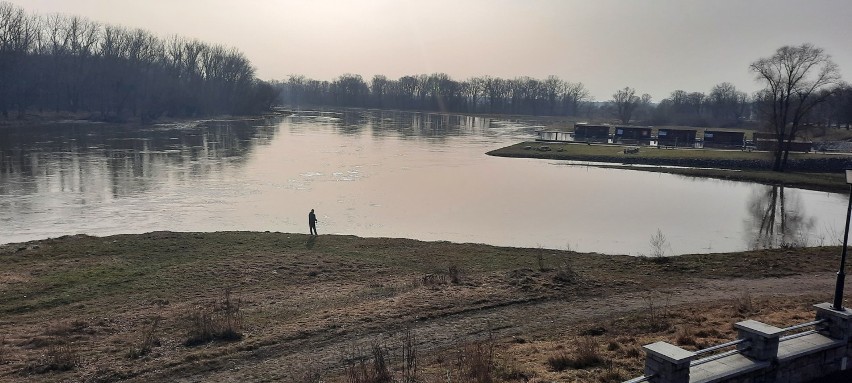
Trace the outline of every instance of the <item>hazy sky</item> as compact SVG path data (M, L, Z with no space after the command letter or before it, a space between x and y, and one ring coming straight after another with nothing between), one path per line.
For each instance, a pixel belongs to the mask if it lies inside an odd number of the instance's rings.
M507 78L522 76L542 78L552 74L569 81L584 83L598 101L608 100L616 90L629 85L659 101L677 89L708 92L717 83L727 81L750 93L759 87L747 69L752 61L772 54L777 47L809 42L825 49L834 58L846 80L852 82L852 1L846 0L549 0L128 0L6 0L32 12L74 14L100 22L146 29L162 37L175 34L238 48L250 59L262 80L285 80L291 73L329 81L344 73L360 74L368 81L376 73L395 79L404 75L443 72L458 80L485 75Z

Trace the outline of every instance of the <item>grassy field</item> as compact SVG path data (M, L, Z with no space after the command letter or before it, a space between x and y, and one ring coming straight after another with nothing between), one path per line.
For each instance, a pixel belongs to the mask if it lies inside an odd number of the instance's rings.
M156 233L104 237L74 236L0 247L0 381L220 381L367 382L370 375L386 371L395 381L444 382L475 382L488 378L495 382L620 381L641 374L643 356L641 345L660 340L700 349L735 337L731 324L748 317L783 327L809 320L814 315L809 305L830 300L838 247L769 250L728 254L690 255L661 259L399 239L242 232L200 233Z
M847 192L850 187L846 184L842 169L843 165L852 161L852 156L833 154L801 153L790 153L790 160L805 168L817 169L821 171L790 171L781 173L764 170L771 168L772 162L771 154L767 152L730 150L678 149L672 150L641 146L638 153L626 154L622 145L596 145L534 142L524 142L489 152L489 155L508 157L554 159L604 163L602 166L678 174L697 177L706 177L730 180L754 182L832 192ZM653 165L656 167L638 167L629 165ZM540 150L545 145L549 150Z

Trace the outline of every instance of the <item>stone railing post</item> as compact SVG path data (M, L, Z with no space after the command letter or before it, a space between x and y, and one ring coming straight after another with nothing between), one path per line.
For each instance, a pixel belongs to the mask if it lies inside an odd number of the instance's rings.
M813 306L816 308L816 319L827 321L817 327L820 333L833 339L849 342L852 337L852 311L845 308L842 311L834 310L831 303L822 303Z
M736 346L741 354L747 357L760 361L773 361L777 356L780 337L784 330L780 328L752 320L746 320L735 324L734 326L738 331L738 339L744 340Z
M646 362L644 375L652 378L648 380L652 383L689 383L689 378L690 362L696 354L695 353L665 342L657 342L642 347L646 353Z

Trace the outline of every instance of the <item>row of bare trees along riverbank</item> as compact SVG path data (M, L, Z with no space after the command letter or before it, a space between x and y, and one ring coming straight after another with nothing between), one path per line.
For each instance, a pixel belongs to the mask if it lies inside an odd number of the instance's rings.
M85 113L107 120L135 117L145 121L163 116L184 117L217 114L241 114L254 113L268 109L275 96L270 85L256 78L254 68L240 51L177 36L161 39L144 30L97 23L80 17L55 14L44 16L31 14L7 2L0 2L0 112L5 117L22 117L30 111Z

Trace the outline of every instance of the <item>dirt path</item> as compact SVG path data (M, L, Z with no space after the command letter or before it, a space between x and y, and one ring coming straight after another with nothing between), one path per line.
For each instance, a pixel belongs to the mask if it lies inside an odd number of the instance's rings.
M480 340L486 338L490 329L497 340L513 336L542 337L560 332L580 322L606 317L611 318L647 308L649 304L674 306L724 301L734 299L747 292L754 299L769 296L797 296L825 292L826 300L830 300L834 282L834 273L811 273L806 275L779 278L711 280L693 280L681 285L650 292L640 291L614 294L604 297L586 297L568 300L546 300L505 304L452 314L441 317L419 320L410 324L417 338L417 349L421 355L451 347L467 340ZM373 341L384 341L395 352L391 337L409 323L387 323L380 332L361 327L346 329L342 332L322 332L300 339L283 340L276 344L245 352L232 354L201 366L184 364L138 377L135 381L147 381L168 378L180 382L277 381L293 381L309 370L330 371L342 371L342 360L356 348L366 349Z

